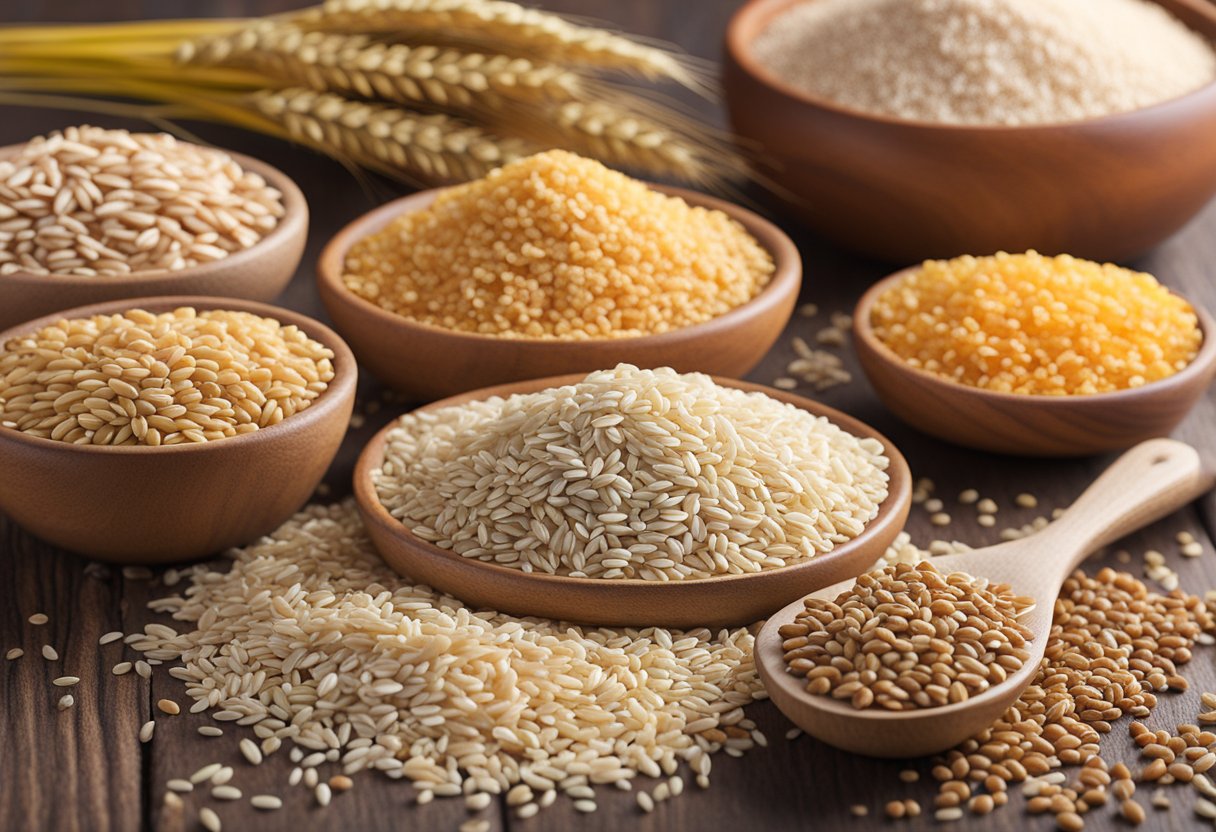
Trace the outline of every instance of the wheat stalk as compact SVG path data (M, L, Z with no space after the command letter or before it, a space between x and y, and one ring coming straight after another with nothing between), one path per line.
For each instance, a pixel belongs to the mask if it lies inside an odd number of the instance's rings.
M0 92L36 94L49 103L57 94L82 93L173 104L147 111L157 118L200 116L299 141L339 159L419 181L479 178L496 166L544 148L561 147L645 173L719 186L743 170L727 141L669 100L649 99L637 87L601 70L626 70L649 78L674 79L695 87L700 83L686 61L670 51L502 0L330 0L325 6L273 18L221 21L173 21L152 25L0 28Z
M431 180L462 180L482 177L494 168L536 152L540 149L523 139L502 137L442 114L422 115L396 107L349 100L338 95L297 87L258 93L250 100L256 111L276 124L297 141L385 172L408 173Z
M501 109L506 101L571 101L581 91L579 75L563 67L508 56L470 52L427 45L415 46L378 42L368 36L312 32L266 20L237 33L183 45L175 55L180 62L248 67L291 84L304 84L318 91L330 91L401 103L423 103L469 110Z
M330 31L401 33L412 39L433 38L484 43L501 52L511 52L561 63L579 64L630 71L652 80L669 79L698 91L705 91L705 83L687 59L663 48L638 42L605 29L575 24L560 16L501 0L328 0L320 7L303 11L293 21L306 28Z
M599 159L611 165L626 167L641 173L658 176L675 176L691 182L706 184L716 182L737 171L738 164L727 146L707 136L690 137L686 135L679 120L667 115L660 119L641 115L638 105L624 105L610 99L598 102L568 102L546 110L543 118L527 120L516 125L517 130L543 146L558 146Z

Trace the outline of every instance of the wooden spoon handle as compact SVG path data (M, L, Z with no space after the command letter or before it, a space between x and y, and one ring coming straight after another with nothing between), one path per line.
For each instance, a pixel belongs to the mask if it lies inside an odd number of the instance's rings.
M1213 486L1213 476L1204 473L1197 450L1177 440L1161 438L1143 442L1123 454L1086 489L1060 519L1041 533L1052 538L1050 549L1076 552L1064 573L1071 572L1088 554L1181 508Z

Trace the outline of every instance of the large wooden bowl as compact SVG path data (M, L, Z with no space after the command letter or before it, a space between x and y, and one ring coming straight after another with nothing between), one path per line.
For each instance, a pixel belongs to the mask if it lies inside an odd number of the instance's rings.
M749 51L753 39L779 14L801 0L752 0L734 15L726 34L723 82L732 125L787 207L814 229L857 251L894 262L950 257L966 252L1022 251L1032 248L1052 254L1065 252L1096 260L1121 260L1149 249L1181 229L1216 192L1216 83L1185 96L1129 113L1052 126L998 127L951 126L894 119L855 111L795 89L759 65ZM1162 6L1209 39L1216 40L1216 6L1206 0L1158 0Z
M871 321L872 308L879 296L916 267L896 273L872 286L861 298L854 312L853 339L862 368L882 401L896 416L921 431L953 443L982 450L1023 456L1076 457L1124 449L1150 438L1168 435L1203 396L1216 373L1216 323L1208 312L1194 305L1204 337L1199 352L1189 365L1175 375L1133 389L1091 395L1053 396L1000 393L959 383L909 365L875 336Z
M856 576L877 562L903 526L910 508L911 478L906 461L889 440L865 424L834 409L794 395L747 382L717 378L717 383L747 391L758 391L826 418L855 435L880 440L890 461L888 496L860 536L816 557L791 566L744 575L733 575L694 580L663 582L577 578L531 573L456 555L417 538L379 502L371 474L382 464L390 424L377 434L362 452L353 475L356 504L377 550L392 568L416 581L436 587L475 607L595 625L693 627L714 627L751 624L810 592ZM531 392L580 381L582 375L570 375L495 387L459 395L421 408L431 410L485 398Z
M6 329L41 316L71 308L125 298L177 295L220 296L262 301L273 300L290 281L301 259L307 236L309 214L307 202L301 191L286 174L259 160L227 150L243 169L259 174L282 194L285 212L274 229L251 247L215 261L176 271L160 270L141 272L125 276L104 276L42 275L23 271L0 276L0 329ZM0 159L17 152L21 144L0 148Z
M754 213L727 202L683 189L651 186L664 193L683 198L687 203L722 211L741 223L772 255L777 268L769 284L752 300L707 322L656 335L618 339L574 340L504 338L455 331L420 323L389 312L349 291L342 281L346 253L356 241L379 230L400 215L428 207L440 191L425 191L390 202L349 224L333 238L322 253L317 270L319 292L336 329L349 341L362 366L389 386L419 401L428 401L487 386L568 373L586 373L625 362L645 368L670 366L680 371L697 371L730 377L742 376L755 367L776 341L791 316L801 282L801 261L796 247L780 229Z
M0 333L0 347L10 339L63 318L124 311L136 307L159 313L182 306L247 311L296 326L333 351L335 376L324 393L307 408L271 427L221 440L169 446L77 446L0 427L0 509L29 532L60 547L106 561L129 563L169 562L201 557L249 542L277 528L308 500L336 453L347 428L354 401L357 372L354 356L336 333L312 319L289 310L250 301L206 297L178 296L114 302L83 307L35 320Z

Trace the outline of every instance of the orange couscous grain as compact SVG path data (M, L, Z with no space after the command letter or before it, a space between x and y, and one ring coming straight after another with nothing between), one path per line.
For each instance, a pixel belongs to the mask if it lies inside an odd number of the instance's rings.
M505 337L576 339L626 337L659 333L707 321L751 300L768 282L775 268L771 256L741 225L720 211L691 206L680 198L666 196L599 163L564 151L549 151L506 165L482 179L444 191L429 208L403 215L383 229L358 241L346 256L344 282L351 291L393 313L425 324L466 332Z
M958 382L998 392L1039 395L1084 395L1133 388L1173 375L1194 359L1203 338L1194 309L1185 300L1171 293L1151 275L1063 255L1049 258L1031 250L1024 254L1001 253L985 257L964 256L947 261L928 261L878 297L870 320L876 336L908 364Z

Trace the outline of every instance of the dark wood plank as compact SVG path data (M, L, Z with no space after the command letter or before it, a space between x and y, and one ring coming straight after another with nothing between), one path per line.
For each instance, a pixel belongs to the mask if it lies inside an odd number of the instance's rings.
M54 551L5 520L0 523L0 653L20 646L26 655L0 665L0 745L5 760L0 781L0 829L120 830L138 828L143 815L141 782L144 759L137 735L147 700L136 677L115 679L98 640L103 633L119 627L127 600L124 582L117 573L107 578L87 577L80 559ZM82 683L68 689L52 686L51 680L65 674L81 677ZM48 625L29 625L27 617L40 612L51 616ZM56 709L60 696L71 693L76 704L63 712ZM55 648L60 659L50 662L40 653L45 644Z
M150 684L133 675L116 680L108 671L125 651L119 644L99 649L95 639L108 629L132 630L154 619L143 604L166 591L155 583L85 577L82 561L36 541L0 517L0 648L23 645L28 655L0 668L4 707L0 720L0 745L6 752L0 779L0 828L193 829L200 795L186 796L186 814L165 813L161 802L165 782L213 761L233 765L245 796L265 792L283 795L286 806L274 815L256 815L247 804L216 805L226 828L384 828L454 829L468 816L461 801L441 800L425 808L412 807L409 786L372 775L357 777L355 789L320 811L305 790L286 786L290 766L285 748L255 770L235 750L244 729L225 724L225 736L211 739L196 734L207 716L160 716L151 746L141 746L135 736L157 697L166 696L188 705L182 686L160 668ZM810 739L784 740L788 723L769 703L751 709L771 745L738 760L719 755L707 793L690 784L683 797L662 804L651 817L641 815L631 795L601 789L599 812L576 816L565 797L532 821L515 821L498 806L487 813L495 826L537 830L660 829L857 829L877 825L881 804L892 797L913 797L929 807L934 789L928 781L904 785L896 777L905 763L874 761L834 751ZM932 477L955 522L944 528L933 527L923 509L915 509L907 529L921 546L938 536L978 545L996 541L1000 527L1022 523L1071 500L1110 459L1048 462L982 455L932 441L901 425L883 409L859 374L851 349L838 350L857 377L850 385L811 395L875 424L905 451L917 475ZM400 190L379 180L357 183L340 166L271 140L220 127L188 125L209 141L273 160L301 182L313 210L312 234L303 266L279 302L323 317L313 284L312 262L327 238L349 219ZM839 253L785 222L802 248L807 267L804 298L822 306L818 319L794 318L785 337L751 378L767 383L784 373L793 334L811 339L832 311L848 311L863 288L890 268ZM592 0L553 0L547 7L611 19L625 29L675 40L698 55L714 57L734 0L597 3ZM1139 571L1141 554L1150 547L1163 551L1189 591L1216 586L1216 564L1211 547L1216 501L1210 498L1109 549L1093 562ZM289 0L252 3L119 0L106 4L58 1L22 3L0 10L2 20L78 20L209 14L248 15L300 5ZM1207 275L1216 257L1216 213L1214 206L1184 232L1138 264L1210 308L1216 308L1216 286ZM383 404L374 381L361 384L361 402L380 402L380 410L349 435L326 481L332 498L347 493L353 458L374 429L403 408L399 403ZM1165 697L1149 724L1159 727L1195 718L1198 689L1216 689L1211 650L1205 648L1186 671L1196 690ZM0 144L80 120L72 114L5 108ZM51 640L64 656L58 664L82 677L75 708L61 715L53 706L60 692L48 683L59 672L36 653L44 638ZM1216 400L1208 397L1177 434L1200 447L1209 462L1216 458ZM1191 790L1172 786L1173 812L1151 814L1147 829L1200 828L1190 811ZM973 509L955 504L956 493L972 486L1001 503L998 528L980 528ZM967 819L966 829L1015 830L1029 825L1016 795L1011 807L983 819ZM1173 535L1185 527L1205 541L1206 553L1199 559L1181 559ZM1133 749L1121 724L1105 743L1109 759L1132 759ZM1108 808L1086 818L1089 829L1118 829ZM1038 510L1013 509L1013 496L1025 490L1039 495ZM38 610L53 616L46 628L32 628L24 619ZM849 806L861 803L871 808L866 823L850 817ZM934 823L925 816L900 828L929 828ZM1135 555L1127 566L1114 558L1120 547ZM691 101L720 122L722 113ZM112 119L90 117L90 122L120 124Z

